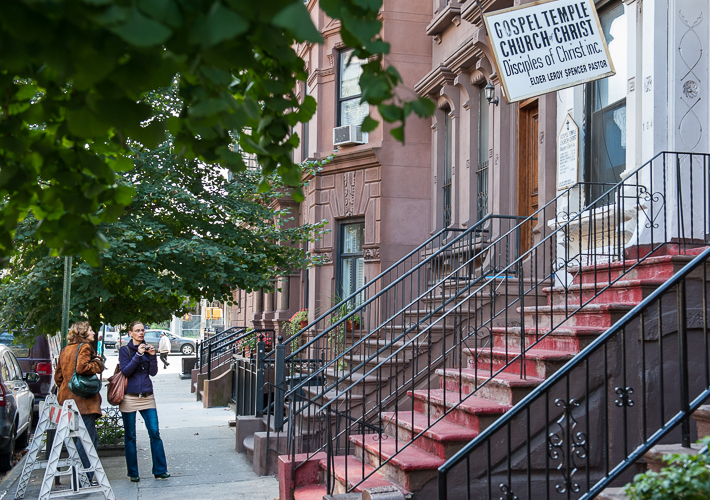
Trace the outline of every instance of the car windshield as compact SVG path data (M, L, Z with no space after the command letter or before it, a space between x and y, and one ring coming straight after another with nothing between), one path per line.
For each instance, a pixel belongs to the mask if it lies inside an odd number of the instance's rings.
M30 349L26 345L22 344L14 344L14 339L13 335L7 332L2 332L0 335L0 343L1 343L9 347L17 357L29 357L29 353Z

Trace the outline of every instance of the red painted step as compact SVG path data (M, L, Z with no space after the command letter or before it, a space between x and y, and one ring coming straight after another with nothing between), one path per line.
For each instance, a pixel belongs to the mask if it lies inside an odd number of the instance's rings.
M548 287L542 290L549 295L548 303L555 305L562 305L566 304L571 307L581 307L587 304L628 304L635 305L639 303L667 280L659 278L650 278L643 280L635 279L631 280L621 279L611 284L604 282L573 284L566 288L561 286L552 288Z
M515 405L533 389L543 382L541 378L529 376L523 378L519 375L502 372L491 379L491 371L481 369L441 369L436 371L440 378L440 383L445 384L445 388L449 391L458 391L459 385L465 394L475 393L479 397L493 401L503 405Z
M355 492L361 492L368 488L387 486L395 486L406 496L410 494L406 489L390 481L378 472L373 473L374 469L370 465L364 464L364 476L363 474L363 465L362 461L353 456L335 456L333 459L333 473L337 482L336 484L335 493L345 493L345 486L349 491L355 485L360 483L357 487L353 488ZM327 470L327 460L321 460L319 464L321 468L325 471ZM361 483L363 476L368 478ZM345 483L346 473L347 469L347 484Z
M327 494L327 489L325 485L317 484L312 484L310 485L302 486L295 488L293 495L295 500L322 500L323 496Z
M457 405L455 410L447 414L443 420L467 427L473 431L480 432L511 407L510 405L504 405L494 401L475 396L469 396L461 401L458 392L447 391L440 389L409 391L408 395L413 398L414 410L438 418L444 413L444 408L450 409Z
M379 471L383 475L397 484L411 491L421 489L425 484L436 476L437 470L446 460L423 450L409 441L401 441L386 435L372 434L350 436L350 440L356 447L356 456L362 459L362 452L364 448L366 463L375 466L387 461Z
M589 304L577 311L580 306L570 305L564 305L529 307L525 307L524 312L526 329L561 327L583 326L590 327L609 328L634 306L628 304Z
M484 369L487 373L496 372L505 366L504 373L523 374L544 379L550 376L572 358L577 353L567 351L532 348L527 350L524 354L523 360L520 349L506 348L486 348L477 350L465 348L464 353L468 358L468 367L473 369L476 362L479 370Z
M474 430L443 419L430 427L431 422L435 421L436 417L429 417L425 413L414 411L400 411L396 414L392 412L381 413L382 420L387 423L385 430L389 433L393 431L388 427L392 425L396 426L396 432L399 439L408 440L420 434L414 444L419 447L442 458L449 458L465 444L475 438L479 434Z
M607 330L603 327L571 326L573 327L560 327L551 332L549 328L541 328L525 327L526 345L530 346L534 344L536 348L569 352L579 352L597 337ZM520 349L520 341L521 327L493 327L492 331L494 338L494 347L500 348L505 346Z

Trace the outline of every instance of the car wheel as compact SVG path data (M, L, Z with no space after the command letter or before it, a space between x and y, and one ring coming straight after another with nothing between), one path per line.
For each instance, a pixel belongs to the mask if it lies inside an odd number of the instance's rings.
M29 422L26 430L17 440L16 444L19 449L23 449L27 447L29 443L30 439L30 435L33 429L33 413L31 410L29 418Z
M0 472L7 472L12 468L12 464L16 441L17 435L16 437L17 428L15 423L11 430L9 445L6 452L0 453Z
M190 344L185 344L181 347L181 351L183 355L189 355L193 354L194 350L193 346Z

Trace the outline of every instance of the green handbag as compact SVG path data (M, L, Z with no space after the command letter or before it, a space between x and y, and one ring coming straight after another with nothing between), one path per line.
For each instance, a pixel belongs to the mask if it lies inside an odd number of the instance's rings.
M85 399L98 393L101 389L101 382L97 375L92 375L88 376L77 374L76 371L76 364L77 366L79 352L83 344L82 342L77 349L75 360L75 365L74 374L68 384L69 390L73 393Z

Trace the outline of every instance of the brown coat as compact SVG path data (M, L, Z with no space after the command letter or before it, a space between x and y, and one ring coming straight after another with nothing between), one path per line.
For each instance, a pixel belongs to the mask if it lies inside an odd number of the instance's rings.
M79 344L69 344L61 351L54 378L58 388L58 403L63 404L66 399L74 399L77 405L79 411L81 415L96 414L101 414L101 395L97 394L85 399L73 393L69 390L68 384L74 373L74 369L77 349ZM76 363L76 372L81 375L92 375L101 373L103 369L103 364L92 357L92 350L90 344L83 344Z

